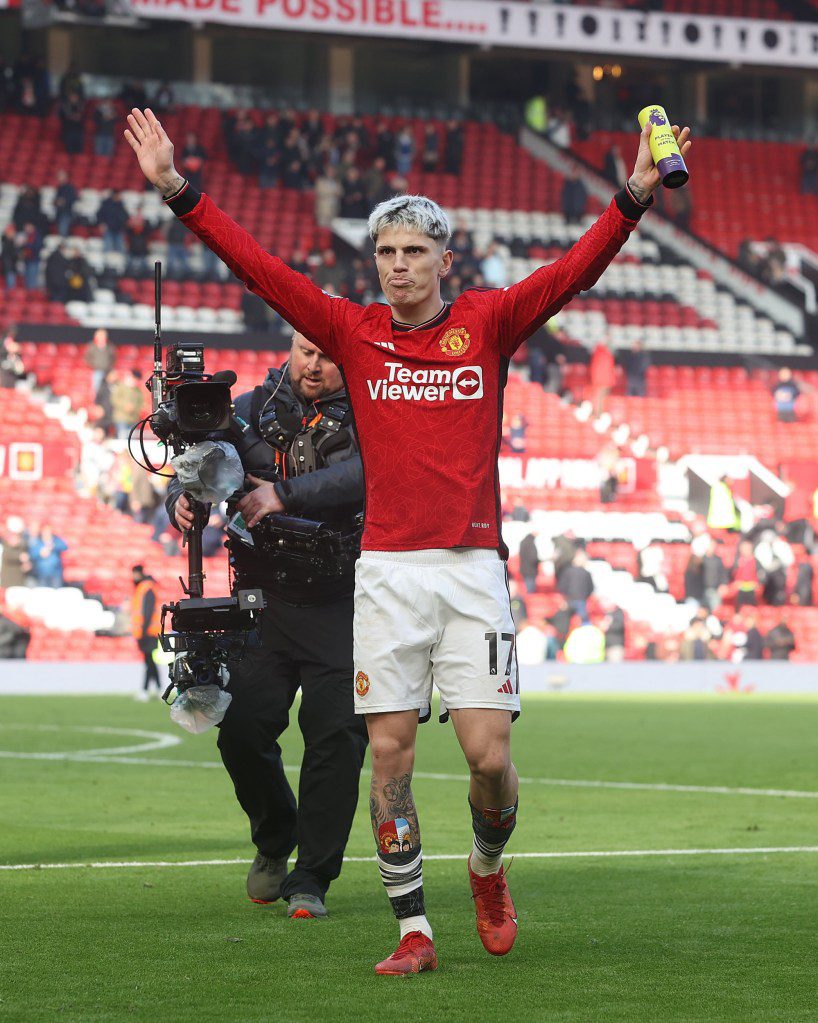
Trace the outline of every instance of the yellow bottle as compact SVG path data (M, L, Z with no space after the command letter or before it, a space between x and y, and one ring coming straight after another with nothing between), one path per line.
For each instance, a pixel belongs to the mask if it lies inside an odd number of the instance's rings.
M649 140L651 153L655 164L661 176L664 187L675 188L683 186L689 180L689 174L675 137L667 114L663 107L653 104L642 109L638 115L639 124L642 129L649 120L653 127Z

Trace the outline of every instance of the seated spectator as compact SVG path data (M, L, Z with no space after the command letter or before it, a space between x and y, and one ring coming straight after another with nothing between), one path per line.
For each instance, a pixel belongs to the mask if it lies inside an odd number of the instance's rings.
M593 578L587 567L588 557L584 550L580 550L575 553L572 563L563 569L557 580L557 589L565 598L573 613L578 615L582 624L588 624L589 620L587 602L594 590Z
M18 516L10 516L7 520L4 534L2 538L2 553L0 557L0 586L4 589L26 585L31 575L32 565L29 553L29 539L25 531L23 520Z
M118 119L116 108L110 100L104 99L97 106L93 114L94 126L94 155L108 158L114 156L115 130Z
M782 367L779 371L777 381L772 391L778 420L780 422L795 422L797 418L796 411L796 405L800 392L798 385L792 377L792 371L787 367Z
M67 171L60 168L57 172L57 185L54 199L55 221L58 234L65 236L69 235L73 225L74 213L74 207L78 198L77 189L70 180Z
M204 173L207 154L199 142L195 133L188 132L181 159L180 168L181 173L197 191L202 191L204 186Z
M66 270L66 301L77 300L87 302L92 301L91 278L91 271L88 262L78 249L70 249L68 253L68 258Z
M770 653L770 660L789 660L792 653L796 648L796 643L794 635L785 617L769 631L766 637L765 644Z
M43 525L38 533L29 542L28 552L32 567L32 574L37 586L59 588L64 585L62 555L68 548L66 543L60 537L55 535L49 525Z
M127 260L126 274L141 277L147 269L147 258L149 251L149 237L155 228L154 224L146 219L141 209L137 209L128 219L125 229Z
M125 252L125 237L124 232L128 219L128 213L122 201L122 195L118 189L107 194L102 201L96 215L96 224L102 228L103 252Z
M746 605L757 605L757 592L759 587L758 568L751 541L742 540L739 544L731 575L736 588L735 605L737 610Z

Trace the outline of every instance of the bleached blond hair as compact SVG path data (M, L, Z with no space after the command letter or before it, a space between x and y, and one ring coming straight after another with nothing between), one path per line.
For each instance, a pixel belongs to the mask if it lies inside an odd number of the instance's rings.
M439 205L427 197L418 195L399 195L381 203L374 208L369 217L368 222L369 235L373 242L377 243L378 235L387 227L399 226L414 230L446 246L452 234L451 226L447 215Z

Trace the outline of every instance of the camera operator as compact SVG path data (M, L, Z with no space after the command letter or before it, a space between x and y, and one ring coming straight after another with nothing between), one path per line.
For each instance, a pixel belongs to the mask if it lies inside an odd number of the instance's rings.
M358 548L357 537L337 572L325 574L287 551L287 540L273 556L258 550L230 531L228 544L238 588L262 588L267 604L261 620L261 644L230 664L231 704L220 727L218 746L241 805L250 820L251 837L258 851L246 881L250 899L265 904L284 897L290 917L325 917L324 898L331 881L338 877L358 798L359 777L367 741L362 718L354 716L352 641L354 566ZM281 369L271 369L262 385L235 398L235 414L248 428L232 438L246 473L246 491L228 509L231 519L238 511L249 531L270 514L325 522L353 534L363 503L363 474L340 370L301 334L294 333L289 362ZM288 726L289 711L300 686L299 723L305 743L297 804L285 775L278 738ZM176 478L170 482L166 504L170 520L184 531L193 523L190 501ZM297 844L299 854L293 871L287 872L287 859Z

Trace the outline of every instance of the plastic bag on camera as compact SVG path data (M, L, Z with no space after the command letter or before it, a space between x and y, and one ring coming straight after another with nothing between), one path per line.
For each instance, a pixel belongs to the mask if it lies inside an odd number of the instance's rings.
M192 734L200 734L221 722L232 700L232 695L214 684L193 686L180 693L171 705L170 714L171 720Z
M171 463L182 486L193 498L204 503L218 504L229 497L241 487L244 481L244 471L239 455L233 445L222 441L203 441L192 445L183 452L171 459Z

